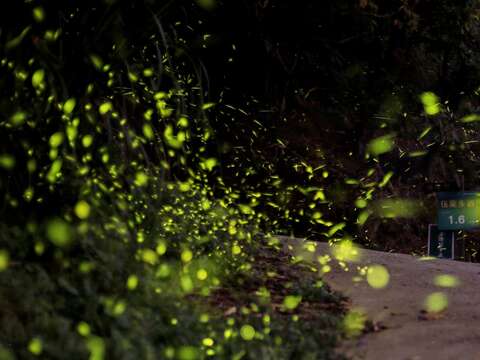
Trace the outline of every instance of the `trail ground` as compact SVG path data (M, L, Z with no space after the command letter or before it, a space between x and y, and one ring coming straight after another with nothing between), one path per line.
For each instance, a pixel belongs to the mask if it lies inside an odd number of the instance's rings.
M480 359L480 264L468 263L450 260L432 259L424 259L408 255L382 252L363 249L359 249L359 261L347 264L348 270L331 262L332 270L324 275L324 279L334 290L339 291L349 297L351 309L363 309L373 324L373 330L353 339L344 342L338 350L353 359L425 360L430 359L440 360L447 359ZM382 289L373 289L364 278L358 276L358 268L379 263L387 268L390 275L389 285ZM448 308L441 313L431 315L423 311L426 297L430 294L441 291L448 297ZM435 285L434 280L437 276L446 274L451 275L461 281L457 287L443 288ZM315 256L330 254L332 249L328 244L318 243ZM303 240L284 238L285 242L290 245L290 250L302 247Z

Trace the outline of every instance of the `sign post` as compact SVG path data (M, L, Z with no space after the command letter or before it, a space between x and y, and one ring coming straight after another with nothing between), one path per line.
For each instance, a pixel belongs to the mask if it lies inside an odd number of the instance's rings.
M455 259L455 231L451 230L440 230L437 224L429 224L428 235L428 256L430 256L447 259Z
M480 192L437 192L437 225L429 224L428 247L428 255L443 258L455 259L455 236L457 231L462 231L474 229L480 227ZM462 254L460 254L460 258L465 258L464 249Z
M472 192L437 192L438 210L438 219L437 223L440 230L467 230L476 228L480 226L480 219L479 215L480 203L480 193Z

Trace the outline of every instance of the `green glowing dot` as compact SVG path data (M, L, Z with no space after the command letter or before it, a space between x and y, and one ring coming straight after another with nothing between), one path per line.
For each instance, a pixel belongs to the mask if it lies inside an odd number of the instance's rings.
M77 330L80 335L85 337L89 336L91 332L90 327L87 323L82 321L77 326Z
M92 145L93 141L93 136L91 135L85 135L82 139L82 145L86 148L90 147Z
M290 295L285 297L283 303L286 309L291 310L295 309L300 303L302 299L302 297L300 296L294 296Z
M147 184L148 180L148 176L146 173L142 172L137 172L135 176L135 180L134 181L135 185L140 186L144 186Z
M4 271L8 268L10 260L9 253L5 250L0 250L0 272Z
M240 246L236 245L233 245L232 249L232 253L233 255L237 255L241 254L242 250Z
M15 165L15 159L13 156L5 154L1 155L0 156L0 167L5 169L8 170L12 169Z
M153 129L149 124L144 124L143 129L143 133L146 138L150 140L152 140L154 138L154 134Z
M197 275L196 273L198 279L202 281L207 279L208 275L208 273L205 269L201 269L197 271Z
M25 112L21 111L19 111L17 112L11 116L10 121L13 126L18 126L22 125L25 121L27 116Z
M95 68L98 68L96 69L101 70L103 66L103 62L101 58L98 55L92 54L90 55L90 59Z
M248 341L252 340L255 336L255 329L250 325L245 325L241 327L240 332L241 337L245 340Z
M355 206L360 209L365 208L367 205L367 201L363 199L357 199L355 203Z
M434 292L427 297L424 304L425 308L426 311L429 312L433 313L440 312L447 308L448 304L448 299L446 295L440 292Z
M373 265L368 268L367 273L367 281L369 285L373 288L377 289L381 289L387 286L389 282L390 276L388 271L384 266L380 265Z
M29 342L28 347L28 349L32 354L37 356L41 354L43 350L43 346L41 340L38 338L34 338Z
M167 249L167 248L166 244L162 241L160 242L159 242L156 248L156 251L159 256L164 255Z
M40 88L42 86L45 76L45 71L42 69L38 69L40 70L35 71L33 75L32 76L32 86L36 88Z
M70 242L72 237L72 233L69 224L64 221L60 219L54 219L49 222L47 226L47 236L51 242L57 246L62 247L67 246Z
M82 200L75 205L74 211L78 218L83 219L85 219L89 217L90 213L90 206L86 201Z
M138 277L134 275L130 275L127 280L127 288L130 290L134 290L137 288L139 281Z
M33 9L33 16L35 20L35 21L40 22L44 21L45 17L45 13L43 8L39 6L38 6Z
M343 321L343 327L346 334L349 337L357 336L361 334L365 327L365 322L366 324L367 317L363 310L359 309L353 309L348 312Z
M36 254L40 256L41 255L43 254L45 250L45 246L43 242L37 241L34 246L34 250Z
M440 101L439 99L434 93L430 92L425 92L420 95L421 102L423 103L424 109L426 114L432 116L438 114L440 111Z
M99 337L95 336L91 336L87 338L86 345L87 347L90 352L90 360L102 360L104 359L105 349L105 344L103 339Z
M158 257L157 253L150 249L143 249L141 253L142 254L141 257L144 262L149 264L151 265L155 265L158 261Z
M444 275L439 275L435 277L434 282L435 285L441 287L455 287L459 286L460 282L458 278L452 275L442 274Z
M192 279L188 276L185 275L180 278L180 283L182 290L186 292L190 292L193 290L194 286Z
M202 340L202 344L205 346L208 346L209 347L214 345L214 340L211 338L205 338Z
M102 104L99 107L99 113L102 115L104 115L113 110L113 106L111 102L107 102Z
M62 144L64 140L64 136L62 132L57 132L50 136L49 143L52 148L56 148Z
M388 152L392 150L394 146L393 137L393 135L389 134L390 135L386 135L376 138L369 142L367 148L369 153L375 156L383 154Z
M63 163L62 160L58 159L57 158L52 164L47 174L47 179L50 183L54 183L57 179L60 173L61 168Z
M73 98L69 99L63 104L63 112L68 115L72 113L76 105L76 100Z
M182 261L186 263L191 261L193 257L193 253L189 250L185 250L181 253L181 257Z
M179 348L177 352L177 356L178 360L196 360L200 358L200 354L197 348L196 348L192 346L183 346Z

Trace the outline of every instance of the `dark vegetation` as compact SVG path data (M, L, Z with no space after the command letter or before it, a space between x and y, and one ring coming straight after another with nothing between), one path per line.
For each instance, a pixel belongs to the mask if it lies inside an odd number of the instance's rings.
M478 189L478 157L480 9L478 1L305 1L301 4L291 1L134 1L17 1L0 5L0 306L0 358L70 358L113 359L201 358L264 359L331 358L342 327L343 300L322 283L313 264L297 263L277 249L269 234L292 234L322 241L351 239L370 248L424 253L426 225L434 221L434 190ZM474 234L470 234L469 255L475 259Z

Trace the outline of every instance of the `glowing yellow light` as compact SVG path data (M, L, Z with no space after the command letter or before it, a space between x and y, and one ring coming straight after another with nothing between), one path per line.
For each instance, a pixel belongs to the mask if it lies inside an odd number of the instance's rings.
M74 211L78 218L83 219L85 219L89 217L90 213L90 206L86 201L80 200L76 205L74 209Z
M243 325L240 330L240 334L241 336L244 340L248 341L252 340L255 336L255 329L250 325Z
M424 302L425 310L432 313L440 312L447 308L448 304L448 299L446 295L440 292L434 292L427 297Z
M372 288L379 289L385 288L388 285L390 277L388 270L383 266L381 265L374 265L369 267L367 271L367 281L368 283Z

